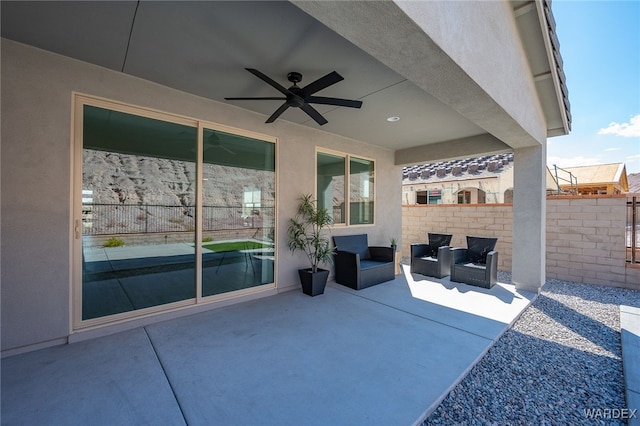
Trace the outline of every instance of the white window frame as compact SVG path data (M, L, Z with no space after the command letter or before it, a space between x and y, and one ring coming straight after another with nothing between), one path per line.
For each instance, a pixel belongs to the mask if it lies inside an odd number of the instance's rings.
M317 147L316 147L314 163L315 172L314 176L315 180L314 189L315 199L318 199L317 187L318 183L318 173L317 164L318 154L324 154L336 156L344 158L345 164L345 180L344 184L345 204L345 223L335 223L334 226L339 227L352 227L373 226L375 225L377 216L376 211L377 184L376 169L376 160L372 158L360 155L351 154L344 152ZM350 180L350 163L352 158L369 161L373 164L373 221L369 223L355 224L350 224L351 215Z

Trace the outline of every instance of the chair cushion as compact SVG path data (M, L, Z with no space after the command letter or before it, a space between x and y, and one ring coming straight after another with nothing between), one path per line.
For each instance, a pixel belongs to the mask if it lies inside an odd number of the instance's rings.
M472 263L481 264L486 264L486 260L487 254L491 251L493 251L497 242L497 238L491 238L475 237L467 236L468 257L468 261Z
M467 263L463 265L468 268L473 268L486 270L486 263L484 264L471 263Z
M375 268L383 268L390 262L383 262L364 259L366 260L361 260L360 264L360 268L361 270L365 270Z
M368 239L367 234L357 234L355 235L333 236L334 246L339 250L351 252L360 254L360 259L366 259L370 257L368 247Z
M439 247L444 246L449 246L452 238L452 234L444 234L428 233L429 246L431 255L437 257Z
M433 256L426 256L419 258L422 260L428 261L437 262L437 257Z

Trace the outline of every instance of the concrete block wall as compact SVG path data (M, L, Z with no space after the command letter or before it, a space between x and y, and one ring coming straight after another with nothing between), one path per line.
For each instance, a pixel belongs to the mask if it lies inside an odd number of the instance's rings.
M635 289L640 290L640 265L626 264L625 232L627 195L604 196L548 197L547 202L546 241L546 277L577 282ZM480 205L403 205L402 254L406 261L410 253L410 243L427 242L427 232L453 233L452 246L466 247L465 235L498 237L499 270L511 271L512 231L512 204L484 204Z
M547 201L547 230L546 269L547 277L579 282L635 289L640 290L640 266L626 264L625 232L627 195L601 196L549 197Z
M466 236L493 237L499 238L495 250L499 252L498 259L499 270L511 270L512 262L512 233L513 225L511 204L475 204L471 205L409 205L403 206L402 243L402 255L407 258L410 254L410 243L428 242L427 232L453 234L451 247L466 247Z

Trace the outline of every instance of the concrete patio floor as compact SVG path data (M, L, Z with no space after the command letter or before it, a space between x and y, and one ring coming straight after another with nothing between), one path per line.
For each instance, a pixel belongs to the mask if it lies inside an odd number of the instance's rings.
M331 282L323 295L311 298L297 290L98 338L9 357L2 359L2 425L142 425L250 425L409 425L421 422L454 387L535 298L535 293L517 292L513 285L500 283L490 290L410 274L406 265L396 279L358 292Z

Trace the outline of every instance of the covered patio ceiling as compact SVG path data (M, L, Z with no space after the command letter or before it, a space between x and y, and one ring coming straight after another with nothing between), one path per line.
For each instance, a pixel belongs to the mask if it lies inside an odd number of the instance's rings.
M283 101L225 101L224 97L279 96L277 91L244 69L254 67L288 88L287 73L297 71L304 75L300 87L335 70L345 79L317 95L362 100L362 109L317 105L317 109L329 122L321 127L301 110L290 107L279 119L360 140L396 151L413 149L447 141L478 141L477 150L497 152L532 144L535 140L505 112L495 107L490 119L480 113L494 102L468 75L458 88L444 87L452 96L443 96L442 53L426 35L423 50L403 52L408 63L415 62L414 72L410 72L362 44L362 37L369 37L391 13L398 19L397 26L406 28L412 25L397 3L389 2L337 2L330 12L322 2L248 2L243 1L159 2L152 1L58 2L2 1L2 37L3 37L155 82L172 88L262 114L266 120ZM550 117L560 115L561 105L556 96L557 75L549 66L548 53L544 46L539 15L533 2L513 2L514 14L531 68L539 77L534 80L550 127L559 127ZM404 30L395 30L386 25L386 43L402 39ZM441 154L446 157L471 155L477 152L460 143L456 152ZM456 90L469 92L467 98L455 103ZM388 117L400 117L399 121L389 122Z

